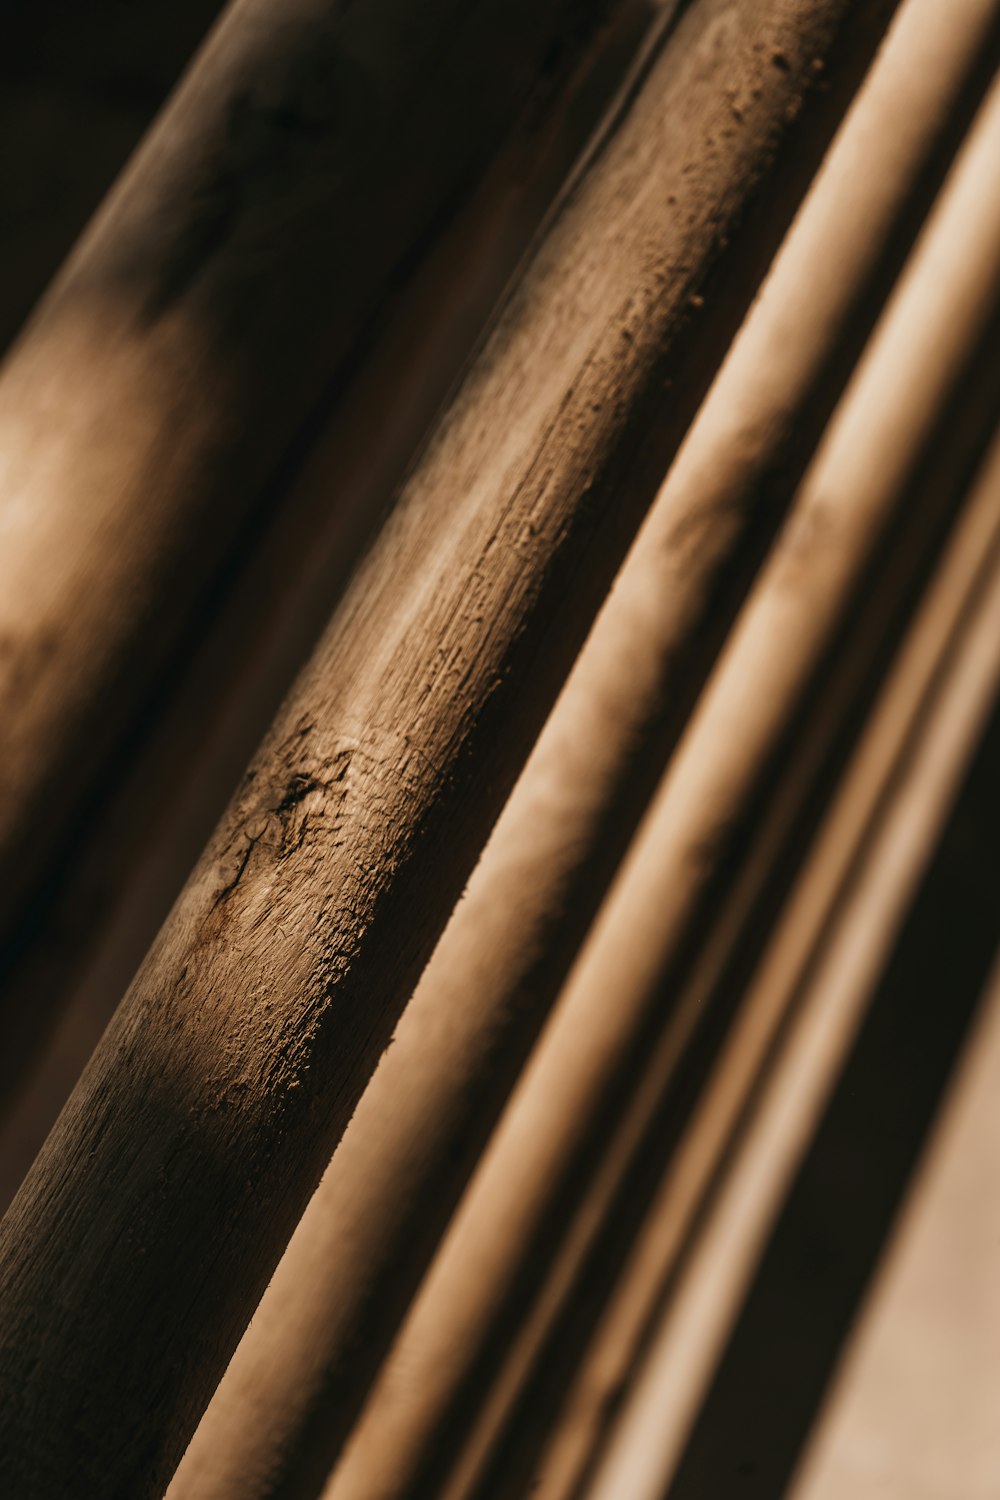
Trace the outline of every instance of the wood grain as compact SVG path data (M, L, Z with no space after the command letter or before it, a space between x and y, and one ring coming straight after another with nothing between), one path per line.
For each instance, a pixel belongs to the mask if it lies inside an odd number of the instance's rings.
M831 752L835 750L907 593L904 580L936 533L932 517L955 493L927 456L955 442L954 404L981 375L1000 304L1000 212L982 212L1000 163L1000 90L995 84L811 465L791 510L509 1104L477 1168L327 1493L327 1500L406 1500L427 1493L458 1500L494 1493L481 1474L510 1483L510 1465L488 1466L516 1416L544 1427L545 1400L560 1383L535 1377L537 1364L555 1365L585 1319L578 1290L628 1217L630 1187L679 1129L724 1020L726 992L751 946L769 931L768 886L793 860ZM989 429L996 417L996 380L992 380Z
M541 248L280 715L0 1230L0 1317L4 1330L0 1478L23 1498L156 1494L179 1456L438 936L617 565L827 137L798 124L795 153L775 167L805 98L854 22L871 29L891 10L839 0L708 0L689 9L656 73Z
M26 944L53 939L52 887L100 836L140 743L238 577L246 548L277 508L293 451L350 395L360 364L512 135L531 140L618 0L458 4L458 0L370 0L350 7L330 0L235 0L6 359L0 378L0 884L0 983L15 970ZM29 985L29 1004L13 988L0 1005L0 1081L6 1083L60 987Z
M897 241L907 242L914 199L924 212L939 180L937 156L962 114L963 96L998 21L995 0L972 0L943 18L933 0L904 5L650 512L387 1051L173 1480L169 1500L306 1493L332 1463L543 1021L646 798L683 724L719 641L738 606L759 538L777 520L814 433L827 416L846 348L856 347L873 287L895 274Z

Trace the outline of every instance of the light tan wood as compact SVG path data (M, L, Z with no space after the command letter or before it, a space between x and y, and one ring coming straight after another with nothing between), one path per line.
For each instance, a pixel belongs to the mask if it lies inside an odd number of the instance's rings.
M910 0L850 113L620 575L365 1097L172 1483L170 1500L217 1500L248 1491L259 1472L270 1476L261 1493L284 1492L286 1470L332 1463L362 1386L358 1367L375 1370L523 1059L643 802L643 790L668 753L717 641L740 598L741 565L756 527L778 513L781 497L760 484L765 473L793 472L818 404L876 277L1000 14L994 0L970 0L945 21L933 0Z
M933 688L933 703L900 761L871 838L820 946L787 1035L781 1038L764 1093L745 1125L693 1257L658 1323L602 1460L583 1492L587 1500L611 1500L625 1493L646 1500L663 1495L728 1332L745 1297L768 1234L823 1113L907 913L945 827L966 772L995 710L1000 682L1000 571L996 535L999 496L996 454L988 484L994 532L986 566L973 586L973 606ZM799 939L791 911L748 998L745 1020L727 1049L724 1072L742 1072L737 1048L760 1026L775 997L766 990L780 975ZM884 720L875 722L857 768L862 781L881 752L875 738L892 734L889 703ZM723 1103L730 1080L723 1076L705 1098L703 1120ZM821 860L842 840L834 804ZM859 789L848 782L844 795L849 800Z
M791 1500L836 1500L848 1493L856 1500L988 1500L1000 1469L1000 1441L994 1396L1000 1357L1000 1282L995 1248L1000 1241L1000 1203L993 1189L1000 1174L1000 1129L996 1118L1000 1094L1000 964L992 975L942 1110L891 1239L837 1369L819 1421L788 1494Z
M697 1230L697 1224L746 1117L781 1029L791 1013L813 955L817 952L843 892L848 889L865 841L871 837L902 766L940 706L940 683L963 645L996 572L1000 540L1000 445L995 443L875 710L745 1001L724 1051L704 1089L698 1108L670 1164L571 1388L539 1474L540 1500L562 1500L576 1493L597 1445L602 1417L612 1393L625 1389L656 1316ZM689 1371L694 1385L698 1364Z

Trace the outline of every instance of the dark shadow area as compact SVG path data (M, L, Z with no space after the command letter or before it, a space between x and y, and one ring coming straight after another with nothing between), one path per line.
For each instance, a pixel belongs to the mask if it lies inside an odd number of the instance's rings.
M148 0L130 4L108 0L4 0L0 5L0 141L0 241L3 245L3 273L0 279L0 352L10 343L221 9L224 0Z
M1000 713L993 712L949 821L886 967L857 1042L781 1215L665 1500L699 1500L733 1493L750 1500L775 1500L784 1492L824 1396L831 1374L890 1232L978 1006L995 955L1000 921L1000 788L996 775L1000 745Z

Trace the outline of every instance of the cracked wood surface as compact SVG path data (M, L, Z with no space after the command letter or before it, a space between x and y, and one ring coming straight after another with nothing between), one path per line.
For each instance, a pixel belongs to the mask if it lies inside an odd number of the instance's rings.
M788 516L564 988L403 1326L323 1500L413 1500L425 1494L468 1500L530 1484L533 1470L511 1466L510 1436L544 1427L565 1374L605 1256L633 1212L642 1167L679 1132L724 1010L732 960L768 932L768 889L794 859L832 753L844 755L845 728L906 596L906 584L935 537L934 512L955 506L954 485L927 457L956 406L982 379L984 341L1000 307L1000 213L981 210L997 175L1000 90L994 86L830 424ZM996 380L985 423L987 436L996 416Z
M655 76L541 248L255 761L0 1230L0 1303L4 1334L2 1479L23 1500L73 1495L154 1495L174 1465L407 999L576 649L827 136L799 111L822 73L815 65L866 28L876 33L891 9L831 0L758 0L752 4L707 0L690 8ZM778 156L798 117L795 153Z
M220 22L5 361L0 378L0 881L6 896L0 927L0 976L9 974L46 920L53 891L102 831L121 784L162 706L153 690L194 656L244 562L243 552L275 510L288 465L318 416L342 407L364 359L503 148L533 141L565 82L619 5L618 0L482 0L471 6L455 0L371 0L352 6L325 0L237 0ZM37 991L26 1005L14 989L0 1011L0 1073L5 1084L42 1020Z

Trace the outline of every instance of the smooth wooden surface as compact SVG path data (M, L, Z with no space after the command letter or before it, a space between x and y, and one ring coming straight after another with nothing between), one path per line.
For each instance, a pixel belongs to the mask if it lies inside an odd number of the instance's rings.
M839 1500L845 1493L862 1500L990 1500L1000 1483L1000 1435L996 1421L996 1372L1000 1364L1000 1287L996 1251L1000 1238L1000 1206L994 1188L1000 1169L1000 1130L996 1116L1000 1094L1000 972L995 972L982 999L982 1014L977 1018L898 1224L835 1376L820 1422L789 1493L793 1500Z
M745 1309L757 1267L879 991L895 989L908 968L907 952L932 942L944 969L965 970L968 959L926 926L927 893L942 882L942 869L967 876L976 839L968 834L968 820L976 814L969 783L990 775L989 747L996 745L996 711L1000 674L1000 573L995 533L956 644L933 685L934 709L920 717L844 893L803 978L797 1005L778 1039L765 1082L740 1135L684 1275L654 1329L606 1451L583 1493L587 1500L611 1500L625 1491L641 1500L654 1500L666 1493L688 1500L723 1470L717 1445L703 1439L707 1388L737 1317ZM756 1498L781 1491L780 1458L762 1453L750 1472L748 1489ZM995 887L969 903L972 929L998 911ZM747 1405L760 1406L765 1390L748 1391ZM980 930L972 966L981 961L984 933ZM905 1002L896 1013L905 1022ZM991 934L985 952L995 951ZM995 829L995 810L986 826Z
M676 1301L678 1280L706 1207L753 1108L755 1093L766 1086L768 1065L815 958L905 764L940 706L940 685L965 645L982 600L996 576L1000 534L1000 447L994 444L932 581L794 889L677 1150L672 1156L587 1353L575 1375L537 1479L543 1500L562 1500L577 1494L614 1426L612 1394L629 1388L651 1330L662 1319L662 1307Z
M4 1328L0 1477L25 1500L74 1494L154 1494L176 1460L384 1046L645 505L746 302L746 279L783 230L796 177L765 198L768 169L818 73L812 64L838 42L854 8L840 0L732 5L710 0L687 13L680 46L654 94L644 93L542 248L277 721L0 1230L0 1315ZM757 202L756 241L735 233Z

